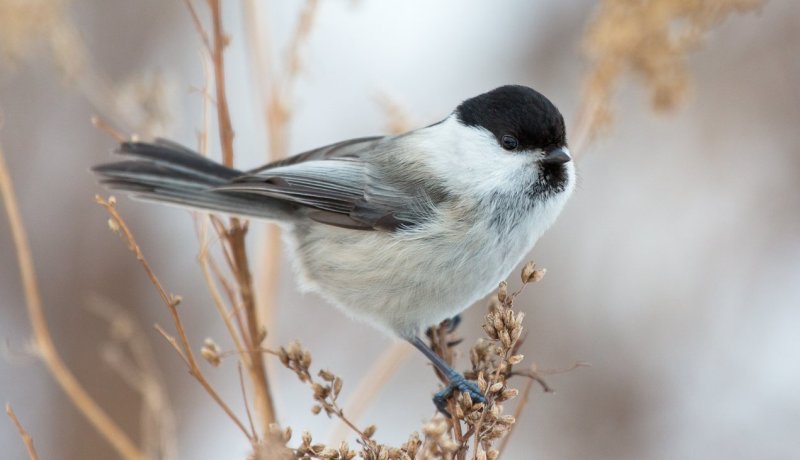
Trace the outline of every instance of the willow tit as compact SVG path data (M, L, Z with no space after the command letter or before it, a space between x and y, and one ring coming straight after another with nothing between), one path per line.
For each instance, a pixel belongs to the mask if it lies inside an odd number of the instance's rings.
M414 344L449 380L448 386L433 398L443 412L452 390L468 391L476 402L484 400L476 384L451 368L418 337L418 332L456 315L493 290L512 271L559 214L575 185L575 172L567 145L564 118L549 100L530 87L506 85L462 102L447 118L435 124L399 135L358 138L328 145L245 172L223 166L171 141L123 142L116 152L132 159L98 166L93 169L110 188L127 191L142 199L274 221L284 227L303 289L316 291L350 315L369 322Z

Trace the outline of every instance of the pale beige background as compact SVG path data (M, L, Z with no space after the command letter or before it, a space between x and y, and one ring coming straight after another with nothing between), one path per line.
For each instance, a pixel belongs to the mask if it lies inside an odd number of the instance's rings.
M520 422L509 458L570 459L788 459L800 454L800 134L800 2L774 0L759 13L733 17L711 35L704 49L690 57L694 85L688 103L671 117L651 114L645 92L632 79L625 79L619 97L619 125L580 160L580 185L563 215L530 256L550 270L544 282L526 292L521 301L530 335L524 353L543 367L562 367L581 360L594 366L548 379L557 394L535 393ZM168 322L167 314L139 267L106 225L106 217L91 198L100 191L86 169L106 159L114 143L91 127L87 119L98 110L56 70L44 45L37 45L15 66L0 62L0 107L5 122L0 135L19 194L54 340L79 378L124 427L138 434L137 398L99 358L99 345L107 335L105 325L82 307L93 294L110 299L132 311L151 336L176 414L180 456L189 459L244 458L247 443L181 368L177 358L148 325ZM585 64L578 47L593 1L411 2L323 2L305 56L307 67L297 86L291 148L294 152L344 138L384 132L386 119L374 96L385 92L399 102L419 127L445 115L462 99L508 82L527 84L544 92L573 120ZM95 67L117 83L133 75L158 73L164 77L171 122L157 133L193 145L200 118L200 101L187 88L203 84L196 35L180 1L92 1L71 3L67 10L89 48ZM43 459L113 458L113 453L68 402L38 361L24 356L29 330L7 222L0 221L0 332L8 356L0 361L0 399L11 402L34 436ZM272 337L281 344L298 337L314 352L315 361L341 373L350 390L390 340L369 327L349 320L315 296L299 296L286 269L280 281L278 326ZM184 296L187 322L197 346L205 336L224 337L194 261L197 246L187 212L120 199L120 205L167 288ZM363 421L378 424L377 439L398 444L431 413L429 398L436 382L421 356L413 355L382 393ZM245 58L238 2L228 2L227 26L234 36L229 62L229 87L241 165L252 166L265 159L265 135ZM289 372L277 371L279 416L296 430L307 428L324 440L333 425L325 417L311 417L309 392ZM291 29L300 2L272 2L262 20L281 49ZM25 452L10 423L0 420L0 458L23 458ZM235 368L230 364L210 374L231 401L239 399ZM462 326L470 342L478 333L482 307L468 311Z

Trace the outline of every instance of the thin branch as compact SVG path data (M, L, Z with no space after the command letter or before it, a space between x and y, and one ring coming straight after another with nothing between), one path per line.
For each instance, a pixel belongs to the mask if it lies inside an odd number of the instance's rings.
M29 458L32 460L38 460L38 456L35 448L34 443L32 438L23 426L19 420L11 407L10 403L6 403L5 409L7 414L12 421L16 426L20 436L25 444L28 454Z
M246 389L244 383L241 361L237 361L237 367L239 379L240 387L245 408L251 432L253 439L258 439L258 438L253 421L248 401Z
M192 20L197 31L200 36L206 50L210 54L212 54L212 47L206 31L193 4L192 0L183 0L186 6L190 13Z
M215 308L222 319L237 351L242 352L245 350L240 338L240 331L237 331L231 320L219 289L212 276L210 265L210 256L208 252L208 243L206 237L207 232L203 229L198 236L201 243L201 247L198 256L198 261L207 287L212 297ZM205 227L205 221L202 225ZM201 218L200 216L196 221Z
M62 360L53 342L45 319L30 248L1 146L0 149L0 190L3 200L17 254L19 269L23 284L29 318L39 354L53 377L76 407L88 420L92 425L115 449L120 456L127 459L142 459L146 457L130 438L89 395Z
M117 142L120 143L124 142L128 140L128 136L113 127L107 122L99 116L91 116L91 122L95 128L107 134L111 137Z
M226 92L224 64L224 49L228 46L229 38L225 35L222 26L221 0L208 0L208 4L212 14L213 46L211 50L214 74L218 121L223 164L229 167L233 167L234 157L233 143L234 135L230 115ZM191 1L186 4L191 5Z
M95 199L99 205L104 207L111 217L110 223L112 228L120 232L126 239L130 249L134 254L171 314L178 336L180 345L162 329L158 330L176 347L183 351L183 357L189 369L189 373L195 378L212 398L234 422L252 443L253 440L244 425L230 408L222 399L206 378L199 367L195 358L178 311L177 307L181 300L180 297L168 294L145 258L131 231L116 209L113 197L107 201L97 195Z
M237 218L232 218L228 229L219 235L225 234L230 255L229 261L237 282L246 318L247 349L257 350L264 335L263 329L257 313L256 302L245 244L247 225ZM220 0L206 0L211 13L212 31L212 47L211 52L214 75L219 134L223 163L232 168L234 161L234 151L233 144L234 136L226 92L224 51L230 39L223 30L221 4ZM253 351L248 362L248 373L252 381L257 411L262 420L262 429L266 437L269 427L276 419L263 357L260 353Z
M177 341L174 336L173 336L164 330L163 327L156 323L154 327L162 336L174 349L187 366L191 365Z

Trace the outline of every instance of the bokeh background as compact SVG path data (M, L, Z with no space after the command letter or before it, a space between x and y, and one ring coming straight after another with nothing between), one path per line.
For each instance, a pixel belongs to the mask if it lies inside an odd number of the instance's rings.
M546 280L526 291L517 305L527 311L525 357L543 368L562 368L581 360L593 366L547 377L556 394L534 392L512 440L508 458L568 459L786 459L800 456L800 67L800 2L773 0L757 11L728 17L688 59L692 85L684 103L670 114L653 113L647 92L634 77L620 79L614 123L606 135L579 153L580 187L556 224L529 256L548 269ZM140 437L140 398L105 360L114 331L93 311L113 304L133 317L152 347L174 415L178 454L187 459L244 458L249 444L185 372L178 358L150 326L169 323L168 314L133 257L106 225L106 215L92 200L101 191L87 169L107 159L115 142L88 122L97 113L127 132L165 136L193 146L202 123L202 100L192 89L204 83L197 34L182 2L153 0L0 1L0 107L3 123L0 134L30 237L47 316L57 346L84 385L125 429ZM387 132L386 97L394 101L414 127L443 118L460 100L509 82L532 85L555 101L573 127L588 66L580 45L596 4L591 1L364 1L322 1L302 57L303 68L290 99L293 115L288 141L293 153L348 137ZM6 218L0 219L0 331L5 355L0 361L0 399L11 403L33 436L43 459L115 458L114 452L81 417L29 349L30 329ZM189 212L120 199L120 208L167 289L184 296L184 317L196 347L208 336L229 347L194 260L198 249ZM281 273L274 344L298 339L313 352L315 365L331 368L344 377L346 399L371 364L393 341L365 325L353 322L315 296L298 294L288 268ZM228 80L239 164L247 168L265 161L267 140L253 69L248 65L243 10L239 2L226 2L226 27L233 37L228 60ZM383 389L360 423L376 423L378 440L399 444L432 413L429 398L437 383L422 357L413 353ZM310 413L311 396L291 372L276 367L272 373L281 421L325 441L336 423ZM270 38L271 60L280 63L303 2L261 2L256 20ZM242 410L235 366L232 361L208 373L237 410ZM9 420L0 421L0 458L24 458L24 448ZM470 344L479 334L483 304L468 310L461 327ZM261 223L249 240L257 255Z

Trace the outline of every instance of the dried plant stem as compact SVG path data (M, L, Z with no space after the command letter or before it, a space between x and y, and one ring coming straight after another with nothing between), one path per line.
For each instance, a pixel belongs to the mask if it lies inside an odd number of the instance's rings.
M23 283L29 317L39 355L56 381L78 409L124 459L142 459L146 457L129 437L88 394L62 360L52 340L44 315L30 248L19 211L10 176L8 172L2 148L0 148L0 188L17 254L19 269Z
M7 414L12 421L15 425L27 449L28 455L31 460L38 460L38 455L34 446L34 443L32 438L23 426L17 417L9 403L7 403L5 407Z
M240 336L231 320L231 315L229 315L221 294L215 282L211 272L210 261L210 256L208 252L207 230L204 227L200 232L201 247L198 259L205 282L210 293L215 307L224 323L230 337L233 341L237 351L242 356L245 350L240 338ZM200 224L205 226L206 222Z
M252 286L252 275L250 271L244 240L247 228L236 219L231 219L231 227L228 232L227 239L231 249L234 263L234 271L246 319L247 333L246 340L250 351L249 366L249 374L253 383L256 409L261 418L263 432L266 437L270 425L276 422L276 416L267 378L264 357L259 350L266 333L261 327L257 312L255 297Z
M229 227L224 233L231 257L231 267L237 282L246 320L247 333L244 338L250 353L248 363L248 374L252 383L256 410L261 419L261 428L266 439L269 426L276 421L273 402L269 387L263 355L258 350L264 335L257 313L255 297L252 286L252 278L246 251L245 239L248 226L237 218L231 218ZM223 30L221 4L220 0L207 0L211 15L212 29L211 44L211 55L214 74L216 107L223 164L232 168L234 160L233 140L234 136L226 93L224 51L228 43L228 38ZM195 21L202 36L206 36L200 23Z
M251 413L246 390L243 377L242 365L241 361L237 361L237 369L239 378L240 388L242 394L243 402L245 408L248 421L251 432L254 439L257 439L257 436Z
M222 27L221 0L207 0L212 15L213 45L211 49L213 66L219 130L223 164L229 167L233 167L234 153L233 146L234 132L232 126L227 98L225 80L224 51L228 43L228 38L225 34Z
M177 309L180 302L180 298L167 293L144 256L131 231L116 209L113 200L105 200L98 196L95 201L105 208L110 215L115 226L125 238L131 251L133 252L171 314L179 338L179 342L167 334L163 329L158 329L178 351L189 369L189 373L194 377L212 398L234 422L252 443L254 440L244 425L230 408L222 399L207 379L198 365Z
M102 131L107 134L111 137L116 141L120 143L124 142L129 139L125 134L111 126L111 125L99 116L91 116L91 122L94 127Z

